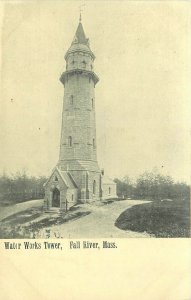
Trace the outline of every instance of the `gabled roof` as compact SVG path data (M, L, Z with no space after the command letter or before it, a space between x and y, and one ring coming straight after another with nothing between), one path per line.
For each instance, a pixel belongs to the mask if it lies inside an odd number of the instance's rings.
M76 188L77 188L77 186L73 178L71 178L69 172L64 171L60 171L59 169L59 173L60 173L63 180L68 188L73 188L71 189Z
M102 183L105 184L111 184L116 185L116 183L111 179L107 176L105 175L103 175L102 179Z
M56 166L53 170L51 175L48 180L44 183L44 187L46 186L52 177L55 172L57 171L63 181L67 187L68 188L75 189L77 188L77 184L75 182L73 178L70 173L66 171L62 171L57 167Z

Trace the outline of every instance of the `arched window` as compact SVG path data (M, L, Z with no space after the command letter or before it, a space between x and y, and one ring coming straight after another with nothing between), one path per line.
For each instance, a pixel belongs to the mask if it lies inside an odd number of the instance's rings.
M84 59L82 62L82 68L84 68L85 70L86 66L86 61Z
M94 99L92 97L92 109L94 106Z
M93 148L95 148L95 139L93 137Z
M70 135L68 138L68 144L71 148L72 146L72 137Z
M111 193L111 187L109 187L109 196Z
M56 175L54 179L56 181L58 181L58 177Z
M71 63L71 68L75 69L73 68L75 68L75 63L76 63L73 59Z
M74 96L72 94L70 97L70 105L73 105L74 100Z
M94 179L93 184L93 193L95 196L96 192L96 181Z

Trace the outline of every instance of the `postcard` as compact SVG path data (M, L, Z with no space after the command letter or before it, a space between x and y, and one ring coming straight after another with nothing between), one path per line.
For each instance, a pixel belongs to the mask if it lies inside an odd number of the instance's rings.
M0 203L0 223L1 283L2 299L35 299L57 300L100 299L187 300L191 299L190 195L190 105L191 87L190 83L191 53L191 8L189 2L182 1L1 1L1 108Z

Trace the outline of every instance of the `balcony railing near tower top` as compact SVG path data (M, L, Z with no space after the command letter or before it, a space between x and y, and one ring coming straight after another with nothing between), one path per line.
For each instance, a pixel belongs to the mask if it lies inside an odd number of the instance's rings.
M60 80L65 86L65 81L67 80L69 75L79 74L83 74L88 76L92 78L94 82L95 86L96 84L99 80L99 78L93 71L87 70L80 68L74 68L76 69L67 70L61 74Z

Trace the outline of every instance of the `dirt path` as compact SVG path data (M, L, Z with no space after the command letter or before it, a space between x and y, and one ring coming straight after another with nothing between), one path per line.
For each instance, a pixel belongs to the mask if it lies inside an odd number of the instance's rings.
M146 201L136 200L122 200L124 201L119 201L103 206L95 206L87 204L83 204L83 209L89 211L91 210L91 214L74 221L69 222L62 225L56 226L51 227L51 237L53 238L55 232L59 233L64 238L113 238L131 238L129 237L136 238L141 238L150 237L150 235L146 233L141 233L130 231L124 231L119 229L114 225L116 220L121 213L128 208L138 204L146 203Z
M145 203L150 201L134 200L124 200L122 201L118 201L102 206L96 206L92 204L86 204L80 205L80 211L88 211L92 212L88 215L61 225L53 226L49 228L51 231L51 238L55 238L55 232L57 237L59 236L65 238L124 238L131 238L150 237L150 235L146 233L141 233L130 231L124 231L119 229L114 225L116 220L123 211L135 205ZM12 206L6 207L1 207L0 212L0 220L1 220L11 215L30 208L35 207L42 207L43 203L43 199L38 200L33 200L21 203L16 204ZM41 238L45 236L45 232L47 228L41 230Z

